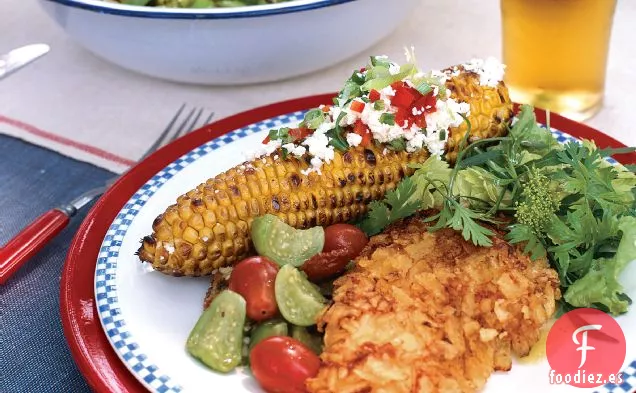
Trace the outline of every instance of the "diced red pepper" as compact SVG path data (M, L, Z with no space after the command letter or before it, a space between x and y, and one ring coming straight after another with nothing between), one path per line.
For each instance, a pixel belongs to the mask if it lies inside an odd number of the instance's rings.
M374 102L380 99L381 95L380 94L377 90L373 89L369 92L369 98L370 102Z
M408 113L407 109L402 108L398 107L396 113L394 114L395 118L395 124L400 127L405 128L410 128L410 127L412 123L410 113Z
M313 130L303 127L301 128L294 128L289 130L289 134L293 139L295 141L302 139L312 134Z
M395 88L395 94L391 100L392 105L401 108L410 108L413 102L418 98L419 92L407 86L403 85Z
M426 95L420 98L412 104L412 108L414 108L419 111L423 111L425 113L432 113L436 111L436 98L434 97L432 91Z
M359 120L354 123L353 130L354 132L362 137L362 140L360 144L362 147L366 147L370 145L371 141L372 135L370 131L366 125Z
M355 112L361 113L364 109L365 105L365 103L360 101L355 100L351 102L350 109Z
M362 73L366 71L366 69L367 68L363 67L361 68L360 68L359 72Z
M422 129L425 129L427 125L426 122L425 115L423 114L419 115L417 115L413 116L413 123L417 126Z
M326 113L330 111L331 106L329 105L324 105L321 110L322 110L323 113Z
M271 141L270 140L269 134L262 142L262 144L267 144Z

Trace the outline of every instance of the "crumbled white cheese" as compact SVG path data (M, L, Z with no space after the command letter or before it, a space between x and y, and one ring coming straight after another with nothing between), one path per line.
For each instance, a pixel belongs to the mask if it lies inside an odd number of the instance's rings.
M170 244L164 243L163 248L169 253L167 254L172 254L176 251L175 250L174 246Z
M323 133L323 134L327 132L335 127L335 123L334 122L326 121L322 123L321 123L317 129L314 131L317 133Z
M422 115L424 112L424 108L419 108L413 107L412 110L412 114L415 116ZM429 106L428 106L426 107L431 107Z
M380 90L381 98L390 97L395 96L396 92L390 85Z
M354 124L360 117L360 112L358 112L354 111L349 108L346 109L342 111L347 114L346 115L342 117L341 121L340 122L340 126L343 127Z
M389 65L389 71L390 75L396 75L400 73L400 67L398 64L391 62Z
M347 143L351 146L353 146L354 147L359 145L362 141L362 136L359 135L355 133L348 133L346 136Z
M306 152L307 150L304 146L293 144L295 143L289 143L281 146L288 151L288 153L298 157L302 157Z
M277 150L281 146L281 142L278 140L273 140L265 144L260 145L258 148L252 151L245 154L247 160L250 161L270 154ZM266 163L266 160L263 159L263 163Z
M200 239L204 242L208 242L209 241L209 237L205 236Z
M465 70L477 73L480 77L480 85L484 86L495 87L503 80L505 69L505 65L504 65L494 57L489 57L486 59L473 59L463 65Z
M317 132L312 133L314 134L308 136L302 143L307 146L309 154L320 159L322 159L328 162L332 160L334 156L334 150L333 146L329 146L329 139L326 134Z
M435 112L426 114L425 116L427 127L426 129L427 133L425 143L430 153L434 155L439 155L443 154L445 143L448 137L448 129L452 127L458 127L465 120L459 115L462 114L468 116L470 112L470 105L466 103L459 103L453 99L449 98L445 100L437 100ZM446 135L441 139L442 132Z
M426 136L421 132L415 132L412 137L408 140L407 139L406 150L408 152L414 152L421 149L423 147L425 140Z

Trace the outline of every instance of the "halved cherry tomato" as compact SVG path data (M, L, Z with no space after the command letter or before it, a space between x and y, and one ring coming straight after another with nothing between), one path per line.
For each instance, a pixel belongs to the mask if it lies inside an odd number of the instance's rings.
M290 337L274 336L266 339L256 344L250 353L250 365L252 373L263 389L270 393L306 393L305 381L317 375L320 365L320 358L306 346L299 341Z
M234 267L230 276L229 283L229 289L241 295L245 300L247 304L247 316L256 321L263 321L271 318L278 313L278 308L275 297L275 281L278 270L278 265L266 257L258 256L254 256L243 260Z
M311 281L316 282L332 277L345 270L345 268L351 259L350 256L350 250L346 249L337 249L326 252L322 252L312 257L301 266L301 269Z
M331 225L325 228L325 243L323 247L323 252L327 252L338 249L345 249L350 250L350 254L356 257L368 243L368 239L362 230L353 225L341 223Z
M359 120L354 123L353 131L362 137L362 140L360 144L363 147L367 147L371 143L372 135L369 129L368 128L362 121Z
M370 102L374 102L380 99L381 97L380 93L377 90L373 89L369 92L368 98L369 97Z
M365 104L365 103L361 101L353 100L350 105L351 112L352 111L360 113L364 110Z
M301 266L301 270L305 272L310 280L315 281L319 281L333 276L343 271L350 260L356 258L367 244L368 239L364 233L358 228L352 225L346 224L335 224L325 228L325 242L322 252L312 257Z

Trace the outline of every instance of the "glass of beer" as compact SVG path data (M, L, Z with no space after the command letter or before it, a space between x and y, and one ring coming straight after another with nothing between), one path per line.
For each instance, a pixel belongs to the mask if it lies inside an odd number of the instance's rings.
M503 58L506 65L506 81L509 87L511 98L516 102L529 104L556 112L575 120L582 121L594 115L602 106L610 36L616 0L501 0L503 31Z

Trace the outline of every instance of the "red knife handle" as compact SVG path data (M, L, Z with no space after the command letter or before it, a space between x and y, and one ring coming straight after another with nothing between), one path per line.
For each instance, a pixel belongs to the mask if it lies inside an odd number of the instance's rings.
M35 254L54 237L66 227L70 220L69 214L61 209L52 209L43 214L20 232L3 247L0 250L0 285L4 285L7 280L30 258Z

